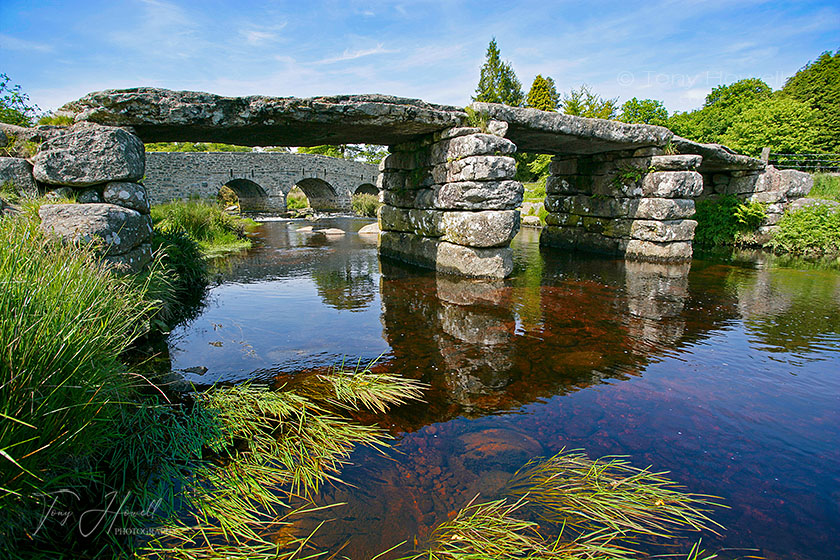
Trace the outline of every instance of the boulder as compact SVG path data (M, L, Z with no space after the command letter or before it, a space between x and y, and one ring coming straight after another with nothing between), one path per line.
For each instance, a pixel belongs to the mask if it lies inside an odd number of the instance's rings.
M442 214L441 229L443 233L442 240L460 245L475 247L494 247L507 246L519 230L519 212L515 210L495 211L465 212L446 212Z
M676 241L693 241L697 222L693 220L673 220L669 221L647 220L633 220L630 234L632 238L647 241L659 242L662 243Z
M127 253L147 241L153 232L150 218L133 210L110 204L52 204L42 205L39 211L42 232L56 235L66 242L77 243L93 243L99 245L99 251L105 256L114 256Z
M106 184L103 194L103 198L105 202L121 206L135 210L143 214L149 214L150 210L150 206L149 201L145 187L141 184L128 182L110 182Z
M657 262L683 262L691 260L692 256L692 243L689 241L684 241L668 243L662 243L633 239L628 242L625 253L625 258Z
M23 158L0 157L0 186L11 185L12 189L20 195L30 197L34 197L38 194L33 175L32 165Z
M448 163L435 166L432 170L432 178L434 182L440 184L448 182L514 179L516 172L516 161L511 157L487 155L480 155L459 159Z
M653 198L640 199L631 216L639 219L658 220L672 220L688 218L694 215L695 211L695 205L693 200L679 199Z
M358 234L361 235L377 235L380 233L379 224L377 223L372 223L367 225L366 225L359 229Z
M420 191L416 203L417 207L434 208L445 210L498 210L515 209L521 205L524 189L519 181L506 180L504 181L484 181L480 182L470 181L450 183L439 185L428 191Z
M510 274L513 268L512 252L509 247L495 248L477 248L458 245L408 233L386 231L382 231L379 237L379 250L381 255L426 267L435 269L440 272L475 277L503 278Z
M76 202L86 204L93 203L99 203L103 202L102 197L98 189L94 188L90 188L88 189L84 189L76 192Z
M103 257L103 260L111 265L120 272L127 273L136 273L141 271L152 261L152 248L150 243L144 243L125 253Z
M143 143L134 135L122 129L82 123L70 128L63 134L52 137L43 143L40 150L32 160L34 165L34 175L37 180L49 184L82 187L112 181L135 181L141 179L144 173L145 155Z
M658 171L679 171L683 170L692 171L699 169L702 163L702 156L698 155L655 155L651 157L650 165Z
M645 175L642 181L642 196L664 198L693 198L699 196L703 191L703 179L699 173L692 171L660 171Z

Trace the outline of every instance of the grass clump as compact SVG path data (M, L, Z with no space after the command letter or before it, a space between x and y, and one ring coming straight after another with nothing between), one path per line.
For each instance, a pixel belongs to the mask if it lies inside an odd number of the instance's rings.
M811 198L825 199L834 200L840 202L840 175L824 173L817 173L813 175L814 184L808 196Z
M226 213L217 203L193 199L170 202L152 207L151 214L154 226L163 232L170 233L181 230L196 241L204 252L211 255L246 249L252 247L252 242L244 236L248 224L241 219Z
M710 507L718 505L712 497L685 493L663 474L633 467L621 457L610 457L592 461L581 452L562 450L553 457L531 461L517 472L502 491L501 499L480 503L473 500L452 518L436 527L423 547L402 560L470 560L482 558L515 559L618 559L637 558L643 541L675 537L678 530L713 530L718 526L707 516ZM688 557L696 559L701 552L696 545Z
M695 243L704 246L736 245L744 241L747 234L754 232L765 219L765 209L762 204L753 202L742 202L732 195L726 195L714 200L710 199L697 202L694 219L698 222L694 239Z
M377 195L365 193L361 193L352 195L351 205L355 214L365 217L376 217L379 208L382 204L380 203Z
M778 229L770 243L774 251L806 256L831 256L840 254L840 208L833 208L827 205L815 204L785 214L778 225Z
M546 178L544 177L535 182L525 183L523 184L524 192L523 200L527 202L543 202L546 196Z
M0 542L10 535L10 524L35 528L37 523L26 525L40 510L46 496L60 489L78 489L98 477L85 467L113 435L113 422L133 380L125 371L118 357L140 333L151 308L140 288L102 268L92 250L84 247L65 246L47 241L33 222L22 218L0 220L0 234L5 241L0 247L0 390L0 515Z

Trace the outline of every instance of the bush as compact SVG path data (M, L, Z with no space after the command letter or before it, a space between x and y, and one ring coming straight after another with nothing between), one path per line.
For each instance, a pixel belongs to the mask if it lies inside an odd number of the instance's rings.
M742 202L732 195L727 195L715 200L704 200L696 203L696 213L694 219L698 222L694 241L699 245L707 246L728 245L736 244L741 241L745 234L755 231L765 218L765 210L763 204L750 202Z
M828 207L827 205L813 205L786 214L778 224L779 228L769 244L776 251L810 256L840 254L840 209Z
M41 235L35 221L20 217L0 220L0 235L5 240L0 246L0 344L3 356L0 360L0 449L4 450L0 459L0 541L9 534L9 523L22 527L31 516L41 515L37 494L78 488L94 477L85 466L113 434L112 424L119 411L119 404L131 388L118 357L141 332L151 307L144 299L143 289L101 267L92 251L85 247L67 246L48 241Z
M202 250L208 253L216 253L251 248L251 241L244 237L246 222L228 214L216 203L192 199L185 201L175 201L152 207L151 214L153 222L157 229L165 233L182 231L198 243Z
M378 210L381 205L377 195L362 193L358 194L353 194L351 204L353 210L357 215L367 217L376 217Z

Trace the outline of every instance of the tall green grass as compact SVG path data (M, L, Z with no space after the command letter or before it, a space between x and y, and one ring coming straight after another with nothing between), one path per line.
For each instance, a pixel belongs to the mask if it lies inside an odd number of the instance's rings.
M778 229L769 245L777 252L787 253L812 257L817 256L834 256L840 254L840 209L830 207L823 205L812 205L785 214L778 225Z
M45 240L34 222L22 218L0 220L0 348L0 508L2 521L27 519L41 510L32 507L39 494L81 486L98 476L88 470L90 459L113 434L113 423L121 403L137 380L126 373L118 357L141 332L152 306L144 299L143 288L102 268L91 250L81 247L65 246ZM0 538L8 536L9 526L0 527Z
M206 253L214 254L251 248L252 242L245 237L246 222L225 212L216 202L191 199L174 201L152 207L151 214L155 227L164 232L173 232L181 230L195 240Z
M814 184L809 194L809 198L819 198L840 201L840 175L823 173L818 173L813 175Z

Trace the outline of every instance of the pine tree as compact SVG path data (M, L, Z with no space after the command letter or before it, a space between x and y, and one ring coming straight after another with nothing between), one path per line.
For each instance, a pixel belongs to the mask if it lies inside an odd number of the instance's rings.
M546 111L555 111L557 107L559 99L553 79L549 77L545 78L538 74L535 78L527 96L526 106Z
M494 37L488 46L485 63L482 67L479 83L473 100L481 102L500 103L512 106L521 106L524 98L520 82L517 78L510 64L501 60L500 52Z

